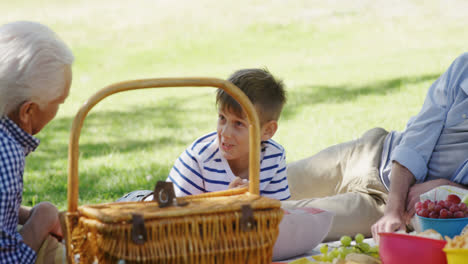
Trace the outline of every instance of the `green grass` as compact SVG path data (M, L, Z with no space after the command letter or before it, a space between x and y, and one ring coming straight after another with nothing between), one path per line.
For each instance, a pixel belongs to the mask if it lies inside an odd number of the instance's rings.
M37 151L28 157L24 179L24 204L29 205L42 201L51 201L61 209L66 209L67 177L67 155L70 126L74 115L87 98L104 86L124 80L144 78L202 76L225 78L237 69L251 67L267 67L271 72L285 81L288 93L288 102L281 117L279 130L274 138L286 148L289 161L305 158L328 146L356 138L372 127L379 126L389 130L403 130L408 118L419 111L429 86L466 47L468 40L466 14L468 3L462 0L443 1L429 0L390 1L378 0L339 1L335 0L316 1L302 0L280 1L260 0L250 1L166 0L126 1L122 0L38 1L0 1L0 24L15 20L34 20L49 25L70 45L76 57L71 94L55 119L38 135L42 142ZM86 119L80 142L80 204L109 202L134 189L151 189L157 180L165 178L175 159L196 137L215 129L214 89L175 88L127 92L109 97L95 107Z

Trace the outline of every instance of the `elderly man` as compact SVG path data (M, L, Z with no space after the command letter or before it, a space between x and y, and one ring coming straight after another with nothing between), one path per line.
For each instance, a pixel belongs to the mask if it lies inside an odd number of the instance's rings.
M61 237L62 233L59 222L57 208L48 202L40 203L30 210L21 206L23 186L23 175L26 156L37 148L39 140L32 136L38 132L54 118L60 105L68 96L72 78L71 65L74 59L72 53L65 43L52 31L47 27L37 23L24 21L11 23L0 26L0 180L0 263L32 263L37 262L54 263L59 251L63 249L54 237ZM18 232L19 225L23 226Z
M327 148L313 156L288 165L288 179L292 200L284 202L284 208L312 206L333 211L336 215L326 240L338 239L341 235L350 235L361 233L378 238L378 232L390 232L405 228L415 212L414 207L421 194L442 185L450 185L466 188L468 179L468 52L458 57L443 75L438 78L430 87L421 111L409 121L403 132L388 132L380 128L375 128L368 131L359 139Z

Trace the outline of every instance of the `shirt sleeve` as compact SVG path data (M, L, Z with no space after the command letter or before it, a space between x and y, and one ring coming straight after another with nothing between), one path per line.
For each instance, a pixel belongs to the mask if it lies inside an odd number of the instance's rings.
M173 166L167 179L167 181L173 182L175 191L177 197L189 195L204 193L206 192L204 185L204 179L202 175L200 167L196 156L188 147L179 157L175 162Z
M275 171L271 179L267 185L261 191L261 195L271 198L279 200L286 200L290 198L290 193L287 179L286 168L286 157L284 151L278 159L278 165L275 169Z
M455 96L459 89L457 83L461 71L465 70L467 66L468 54L464 54L455 60L446 72L437 79L430 87L422 108L418 114L409 121L406 128L401 142L394 150L391 156L391 160L399 163L410 170L418 182L423 182L426 178L428 169L427 165L430 159L435 146L445 125L447 115L454 101Z
M0 263L34 263L36 258L36 254L34 250L24 243L21 236L17 231L18 219L18 209L20 201L18 199L22 195L21 186L19 183L18 175L21 175L21 160L14 155L17 151L12 145L4 144L6 142L0 142L0 149L2 149L0 156L0 177L1 181L0 192Z

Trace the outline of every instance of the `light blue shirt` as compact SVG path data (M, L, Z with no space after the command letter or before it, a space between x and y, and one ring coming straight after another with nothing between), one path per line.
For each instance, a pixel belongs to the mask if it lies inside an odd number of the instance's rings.
M403 132L392 131L386 138L383 150L380 171L382 179L387 188L390 186L392 161L396 161L410 170L418 183L441 178L445 178L457 183L468 185L468 53L464 53L453 62L447 71L436 80L430 87L421 111L415 116L411 118Z

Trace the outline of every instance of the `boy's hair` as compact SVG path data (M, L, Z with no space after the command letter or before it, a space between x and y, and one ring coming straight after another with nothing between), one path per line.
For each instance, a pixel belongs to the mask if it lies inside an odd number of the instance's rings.
M0 117L7 115L18 107L23 102L27 100L35 102L42 107L59 96L64 88L66 80L63 73L66 66L71 65L74 59L72 52L68 47L51 29L44 25L35 22L23 21L18 21L0 26Z
M263 124L271 120L278 120L280 116L283 106L286 101L286 96L284 86L282 80L278 80L266 69L243 69L235 72L227 79L229 81L241 89L245 93L252 103L257 109L259 115L260 123ZM223 109L231 111L237 115L242 116L243 112L240 104L222 89L217 89L216 104Z

